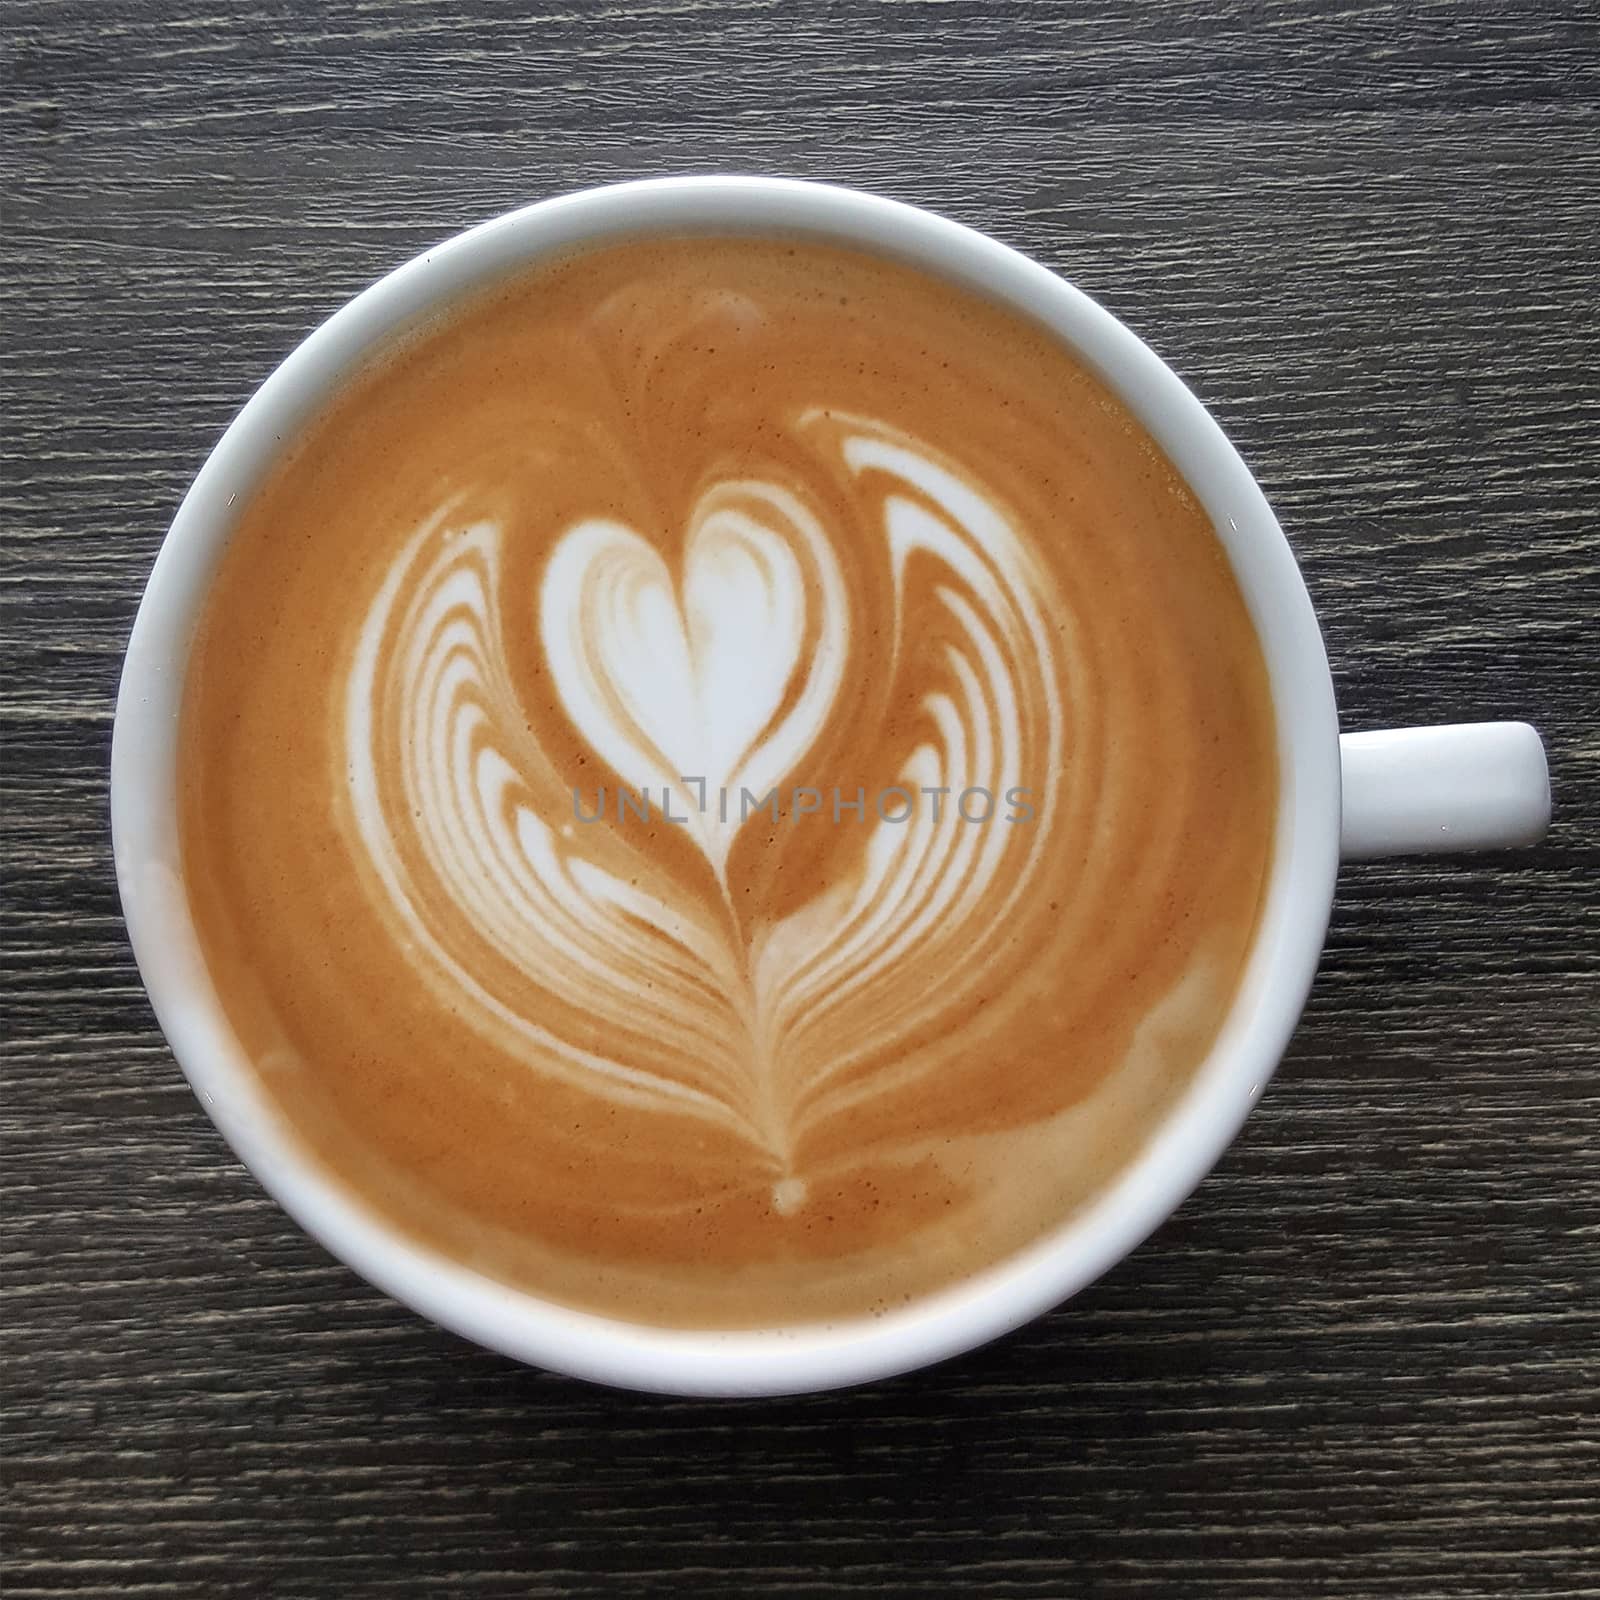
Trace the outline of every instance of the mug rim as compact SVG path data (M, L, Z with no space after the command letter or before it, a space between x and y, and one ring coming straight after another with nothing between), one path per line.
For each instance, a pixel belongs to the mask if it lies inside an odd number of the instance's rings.
M436 1323L513 1358L592 1381L659 1393L717 1396L777 1395L848 1386L925 1366L996 1338L1074 1295L1137 1246L1186 1199L1232 1141L1275 1069L1301 1014L1324 943L1338 861L1340 798L1337 713L1323 639L1292 550L1253 476L1199 399L1134 333L1064 278L984 234L931 212L863 191L791 179L704 175L608 185L533 203L479 224L422 253L356 295L311 332L250 397L211 452L178 509L147 581L124 661L113 730L111 792L113 848L129 941L160 1026L196 1095L236 1155L305 1231L370 1282ZM644 234L733 232L824 238L896 257L1010 306L1052 330L1131 407L1207 510L1246 601L1268 670L1277 734L1280 790L1273 859L1250 955L1222 1028L1185 1090L1111 1182L1032 1245L959 1282L875 1318L744 1331L667 1329L581 1312L488 1278L393 1229L304 1150L270 1103L227 1022L194 933L182 884L176 822L177 719L194 625L236 517L229 509L250 492L298 428L377 346L495 277L561 251Z

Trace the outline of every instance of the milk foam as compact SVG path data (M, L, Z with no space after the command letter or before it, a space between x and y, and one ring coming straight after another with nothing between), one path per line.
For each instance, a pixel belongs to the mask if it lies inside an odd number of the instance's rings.
M852 631L860 630L825 522L793 486L739 479L710 486L693 513L676 573L649 542L615 521L582 520L559 538L531 604L504 595L502 526L457 523L446 505L404 545L365 616L344 699L352 817L394 932L419 978L527 1066L590 1092L699 1116L746 1137L774 1162L783 1210L803 1203L792 1160L806 1123L878 1094L904 1094L939 1052L908 1050L872 1077L852 1076L860 1062L892 1051L984 978L983 954L1002 933L1044 837L1040 826L973 825L951 806L872 826L860 873L742 942L738 921L665 874L643 838L616 828L605 844L623 847L627 873L594 859L587 830L552 826L552 760L524 721L502 630L536 625L562 712L615 779L636 789L675 793L725 902L728 855L742 830L763 824L699 805L696 786L762 794L804 767L838 701ZM953 630L941 687L918 698L935 737L908 748L897 778L910 792L1031 789L1047 829L1061 762L1061 711L1051 635L1049 582L1001 510L930 447L878 421L812 412L796 422L808 445L866 484L896 587L889 672L912 662L904 600L908 566L920 561ZM542 1023L541 995L554 993L634 1032L644 1023L660 1047L650 1064L583 1049ZM482 979L477 943L488 942L521 981L501 993ZM400 753L399 783L384 781L389 749ZM1037 726L1023 727L1022 704L1043 708Z

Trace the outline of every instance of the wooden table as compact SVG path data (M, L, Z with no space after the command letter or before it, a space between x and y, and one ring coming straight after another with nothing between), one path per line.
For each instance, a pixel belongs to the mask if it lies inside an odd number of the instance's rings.
M234 1596L963 1593L1026 1597L1572 1596L1598 1593L1600 1162L1600 715L1600 459L1600 74L1594 9L1550 3L873 3L261 0L11 0L4 105L6 1095L7 1596ZM521 201L612 179L687 170L749 170L834 178L923 203L995 233L1069 275L1150 340L1216 410L1279 509L1323 616L1348 726L1527 715L1549 738L1559 819L1539 852L1348 870L1319 983L1290 1056L1244 1136L1174 1222L1098 1285L1031 1329L936 1371L833 1397L734 1405L638 1399L520 1368L431 1329L301 1237L228 1154L176 1070L144 1000L119 920L106 822L106 763L119 658L143 581L175 504L221 428L272 364L355 289L432 241Z

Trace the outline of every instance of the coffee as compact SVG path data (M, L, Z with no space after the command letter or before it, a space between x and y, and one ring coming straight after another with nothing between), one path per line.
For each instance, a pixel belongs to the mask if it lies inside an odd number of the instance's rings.
M1277 783L1272 703L1256 638L1221 546L1186 486L1128 410L1052 336L997 305L907 267L825 244L728 236L628 242L547 263L411 330L346 384L243 507L196 634L181 725L181 833L190 906L213 983L274 1107L328 1171L395 1226L483 1272L557 1301L646 1323L731 1328L867 1316L958 1280L1036 1240L1106 1185L1193 1077L1227 1011L1251 942L1271 854Z

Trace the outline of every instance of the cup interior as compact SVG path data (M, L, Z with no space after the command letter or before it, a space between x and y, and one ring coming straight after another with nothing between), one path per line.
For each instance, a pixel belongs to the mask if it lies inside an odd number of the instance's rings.
M953 222L895 202L831 186L755 178L686 178L620 185L541 203L489 222L422 254L358 296L308 337L265 382L227 430L184 499L155 565L129 642L117 708L112 755L112 824L118 880L133 949L159 1021L197 1096L241 1160L307 1232L373 1283L436 1322L504 1354L587 1379L655 1392L734 1396L804 1392L881 1378L967 1350L1061 1302L1127 1253L1183 1201L1232 1139L1271 1075L1303 1007L1325 934L1336 866L1340 798L1336 710L1321 635L1289 546L1249 471L1194 395L1138 338L1070 284L1008 248ZM1272 869L1254 946L1227 1021L1185 1093L1115 1181L1044 1240L965 1281L891 1313L856 1323L737 1332L673 1332L580 1313L499 1284L398 1235L313 1164L279 1122L227 1022L195 936L183 887L177 825L177 722L190 644L208 585L242 503L295 434L361 362L410 325L489 281L555 253L638 234L732 231L822 238L889 254L1006 304L1053 330L1139 417L1208 511L1236 572L1269 669L1277 728L1281 793Z

